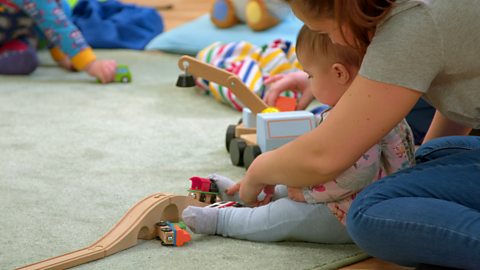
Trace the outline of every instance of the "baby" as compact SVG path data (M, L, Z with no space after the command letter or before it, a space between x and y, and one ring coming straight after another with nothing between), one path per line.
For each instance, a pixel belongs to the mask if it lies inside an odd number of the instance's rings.
M116 62L112 60L97 60L93 51L86 42L78 28L69 20L58 0L35 1L31 0L0 0L0 74L11 75L26 75L31 73L38 67L38 60L36 50L38 39L38 31L44 35L53 58L57 63L65 69L83 71L105 83L113 81L116 69Z
M258 241L280 241L289 240L322 243L346 243L351 242L344 225L349 208L356 194L368 185L384 176L412 165L414 161L414 147L411 131L404 119L377 144L362 155L356 163L334 179L322 185L300 188L277 186L271 202L255 208L204 208L191 206L186 208L182 214L184 222L195 233L222 235L228 237ZM356 51L350 48L333 44L328 36L310 31L305 25L299 33L296 47L298 60L304 68L304 72L284 75L274 80L274 84L293 85L292 90L311 93L319 101L332 107L332 109L348 88L357 74L362 56ZM232 200L239 201L238 194L239 185L224 176L211 175L218 185L222 200ZM320 123L328 117L328 111L321 114Z

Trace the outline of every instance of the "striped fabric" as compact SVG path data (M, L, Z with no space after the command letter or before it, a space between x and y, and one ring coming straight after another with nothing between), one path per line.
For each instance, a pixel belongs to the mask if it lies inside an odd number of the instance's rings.
M198 53L197 58L202 61L228 71L238 76L247 86L247 87L262 98L265 91L264 81L268 76L296 71L301 68L296 57L294 46L290 42L279 39L261 47L256 46L246 41L226 43L216 42L205 48ZM235 96L229 88L217 84L217 83L208 81L202 78L197 78L196 83L199 88L205 91L206 94L211 94L218 101L227 104L240 111L242 110L244 105ZM288 91L282 95L292 97L296 97L297 93Z

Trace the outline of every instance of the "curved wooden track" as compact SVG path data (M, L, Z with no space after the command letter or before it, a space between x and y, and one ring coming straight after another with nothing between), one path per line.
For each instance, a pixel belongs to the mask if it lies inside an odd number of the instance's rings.
M155 224L161 220L178 221L182 211L189 205L203 206L207 205L188 196L184 196L162 193L156 193L145 198L136 204L102 237L91 245L85 248L28 265L17 269L27 270L40 269L64 269L69 268L108 256L136 245L139 238L140 239L150 240L156 237Z

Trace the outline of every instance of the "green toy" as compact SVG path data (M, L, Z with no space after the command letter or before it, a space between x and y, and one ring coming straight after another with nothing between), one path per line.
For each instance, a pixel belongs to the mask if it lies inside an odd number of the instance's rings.
M132 77L128 67L127 65L117 65L114 81L114 82L129 83L132 81ZM97 78L97 82L100 83L102 82Z
M114 82L117 82L128 83L132 81L131 74L127 65L118 65L117 68L115 76Z

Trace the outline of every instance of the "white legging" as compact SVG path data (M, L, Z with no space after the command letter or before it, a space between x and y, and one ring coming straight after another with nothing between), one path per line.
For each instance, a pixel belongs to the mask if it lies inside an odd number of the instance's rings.
M253 241L267 242L280 241L300 241L330 244L353 243L347 232L345 226L340 223L325 204L310 204L293 201L286 197L286 188L283 186L277 186L275 200L266 205L253 208L246 207L242 208L220 208L218 217L216 233L222 236Z

